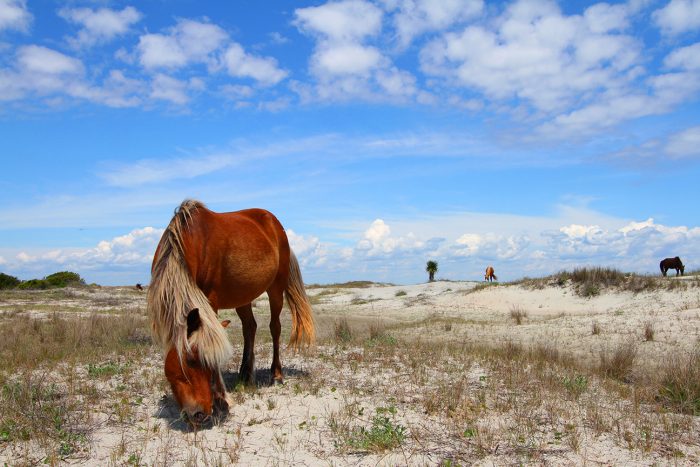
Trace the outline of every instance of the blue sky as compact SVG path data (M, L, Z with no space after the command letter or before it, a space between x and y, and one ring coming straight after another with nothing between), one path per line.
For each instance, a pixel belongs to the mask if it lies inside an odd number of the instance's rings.
M89 281L107 285L148 283L153 250L175 207L185 198L199 199L218 212L259 206L274 212L286 227L308 283L364 279L404 283L425 281L425 261L438 260L438 278L479 280L490 263L501 279L535 276L584 265L604 265L630 271L656 273L660 258L680 255L691 270L700 263L700 182L700 0L592 2L441 0L353 0L322 2L216 2L181 0L162 2L0 0L0 271L26 279L66 269L78 272Z

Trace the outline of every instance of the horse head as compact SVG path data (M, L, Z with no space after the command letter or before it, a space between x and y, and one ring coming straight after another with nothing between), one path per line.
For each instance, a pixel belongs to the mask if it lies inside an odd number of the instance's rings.
M210 368L202 363L196 343L196 334L201 326L198 308L189 313L187 320L187 335L191 345L191 351L183 355L181 360L174 346L168 351L165 361L165 375L171 387L173 394L181 409L183 416L194 426L205 424L211 420L212 415L228 413L229 405L221 373L219 368ZM221 323L223 327L227 327L230 321L226 320Z

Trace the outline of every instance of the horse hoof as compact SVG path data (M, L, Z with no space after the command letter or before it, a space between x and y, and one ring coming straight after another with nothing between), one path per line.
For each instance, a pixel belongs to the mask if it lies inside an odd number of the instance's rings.
M276 379L278 378L273 378L272 383L273 386L281 386L285 384L283 379L282 378Z

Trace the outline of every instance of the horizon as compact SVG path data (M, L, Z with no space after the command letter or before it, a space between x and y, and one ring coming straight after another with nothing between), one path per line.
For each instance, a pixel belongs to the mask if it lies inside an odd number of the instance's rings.
M285 228L307 284L367 280L409 285L425 282L427 260L439 262L438 276L477 282L491 264L500 280L544 276L579 267L608 267L627 272L657 275L662 258L680 256L689 271L700 269L700 233L697 203L700 195L700 0L602 2L375 0L296 2L295 7L181 0L166 3L112 1L40 2L29 0L0 0L0 147L3 173L0 183L0 272L26 280L65 270L79 273L87 282L108 285L148 284L154 249L175 208L186 198L196 198L219 213L258 206L274 213Z

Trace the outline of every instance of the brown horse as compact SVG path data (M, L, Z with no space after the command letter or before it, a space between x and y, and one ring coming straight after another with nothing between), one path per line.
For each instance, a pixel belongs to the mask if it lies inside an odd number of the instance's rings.
M483 280L487 280L490 282L497 279L496 275L493 273L495 272L493 267L492 266L488 266L485 271L485 279Z
M239 376L247 384L255 384L254 342L257 325L252 310L251 302L264 292L268 293L271 316L269 325L273 340L271 375L273 382L283 382L279 344L281 329L280 316L285 296L292 316L291 346L313 342L315 333L311 307L305 292L298 263L289 246L285 231L274 215L260 208L226 213L213 213L201 202L186 199L178 208L163 235L156 250L152 267L152 278L148 291L148 308L154 335L166 352L165 373L175 398L190 422L196 425L206 422L215 409L228 410L228 399L220 370L231 357L232 349L224 329L228 322L219 323L217 313L220 308L235 308L241 320L244 340L243 356Z
M660 262L660 269L663 276L666 276L669 269L676 269L676 276L684 274L684 266L679 257L675 257L673 258L666 258Z

